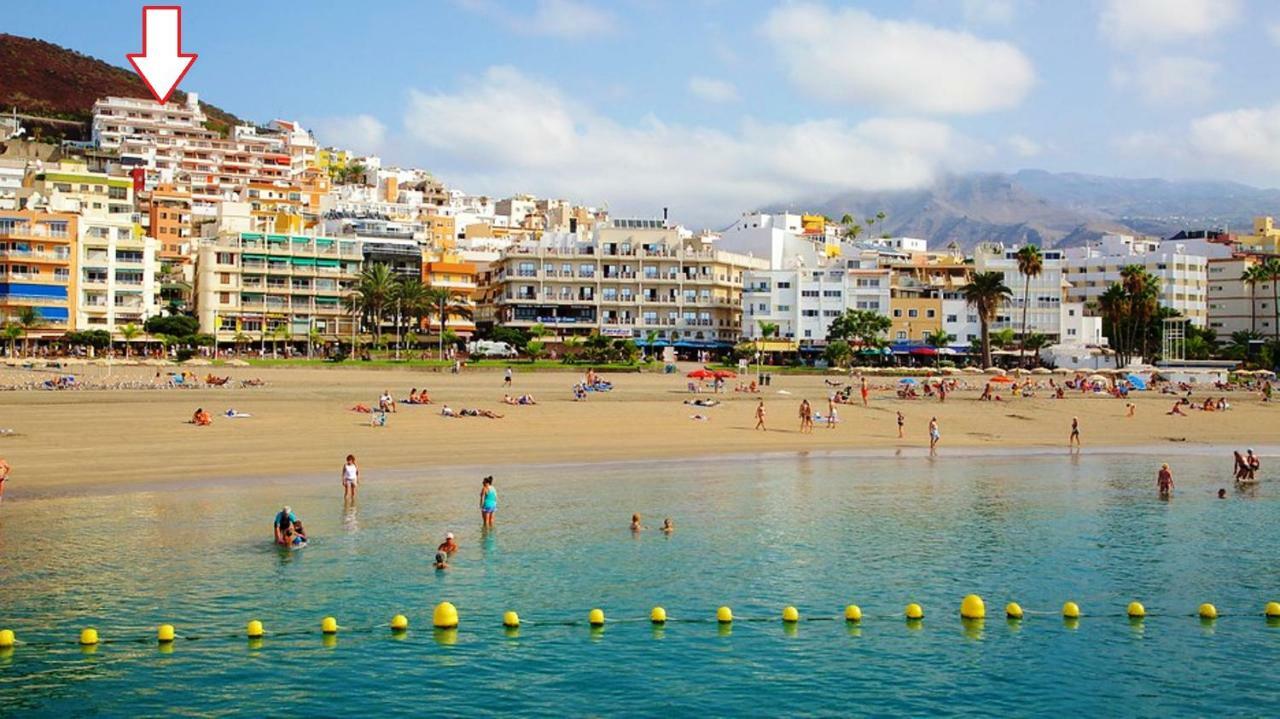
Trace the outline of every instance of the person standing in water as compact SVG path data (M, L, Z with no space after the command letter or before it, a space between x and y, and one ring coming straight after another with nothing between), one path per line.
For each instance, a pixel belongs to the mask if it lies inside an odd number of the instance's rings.
M492 528L494 525L494 513L496 512L498 501L496 489L493 485L493 476L488 476L483 479L480 500L480 507L482 515L482 523L485 528Z
M344 501L354 501L356 497L359 480L359 469L353 454L349 454L341 471L341 479L344 490Z
M1159 495L1163 498L1168 498L1171 494L1174 484L1172 474L1168 463L1163 463L1158 473L1157 484Z
M929 425L930 449L930 454L936 454L936 446L940 438L940 433L937 418L932 416Z
M755 411L756 422L755 429L764 431L768 431L765 425L765 410L763 400L760 400Z
M1078 417L1072 417L1071 430L1069 441L1069 447L1074 445L1078 449L1080 446L1080 439L1079 422Z

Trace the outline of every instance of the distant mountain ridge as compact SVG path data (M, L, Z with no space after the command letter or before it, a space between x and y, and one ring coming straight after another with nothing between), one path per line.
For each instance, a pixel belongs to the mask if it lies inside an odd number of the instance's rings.
M83 122L87 124L91 117L92 106L97 99L108 96L151 98L151 94L135 72L42 40L0 33L0 110L16 109L22 113ZM234 115L202 101L201 106L208 117L210 128L223 132L232 125L245 123ZM177 90L170 102L185 102L186 94Z
M885 222L863 227L873 237L883 233L924 238L931 248L941 248L954 241L966 251L982 241L998 241L1007 244L1034 243L1048 248L1080 245L1109 232L1167 237L1185 229L1250 228L1253 216L1280 213L1280 190L1257 188L1233 182L1119 178L1028 169L1012 173L974 173L943 176L927 189L884 192L849 192L809 206L797 203L768 210L802 209L839 219L845 212L864 219L884 210Z

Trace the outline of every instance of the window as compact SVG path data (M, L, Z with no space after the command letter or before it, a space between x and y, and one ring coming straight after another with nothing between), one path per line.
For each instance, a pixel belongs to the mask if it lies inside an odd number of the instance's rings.
M801 311L802 317L817 317L819 313L818 314L818 310L813 310L807 309Z
M841 290L823 290L823 297L834 298L839 298L843 295Z
M230 304L230 292L219 292L219 300L221 304Z
M916 309L908 309L908 318L917 318L919 315L919 311Z
M907 333L904 331L897 331L896 334L896 340L907 340Z
M778 281L776 286L780 289L788 289L791 287L791 283L788 281Z
M945 322L952 324L957 323L958 319L957 315L953 314L948 314L945 318Z
M841 313L837 310L823 310L823 317L838 317Z
M902 310L900 309L893 309L893 317L900 318L902 315Z
M801 297L811 298L815 298L819 296L819 290L801 290Z
M933 318L937 315L934 309L927 309L926 312L926 317L929 318Z

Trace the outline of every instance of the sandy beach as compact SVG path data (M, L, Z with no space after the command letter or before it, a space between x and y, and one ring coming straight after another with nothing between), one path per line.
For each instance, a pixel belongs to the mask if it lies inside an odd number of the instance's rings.
M0 453L14 468L5 493L9 498L90 491L124 491L141 486L206 480L220 482L284 476L337 476L343 455L356 453L368 480L380 470L620 460L880 448L926 448L928 418L937 416L941 430L940 457L955 448L990 450L1066 446L1072 417L1079 416L1084 447L1214 444L1232 449L1275 440L1278 408L1251 392L1226 393L1232 409L1222 412L1189 411L1186 417L1165 415L1175 400L1169 395L1135 392L1136 417L1126 418L1124 400L1070 392L1064 401L1041 396L998 402L977 402L984 377L965 377L972 387L940 403L935 399L900 400L892 390L894 378L874 378L870 407L839 405L840 423L832 430L820 422L811 434L799 433L798 406L807 397L818 413L826 413L829 377L779 375L760 393L688 394L685 377L652 373L605 375L617 388L574 403L570 389L580 376L571 372L516 372L513 388L505 391L500 370L473 370L455 376L443 371L349 367L309 368L192 368L202 376L210 370L238 381L259 376L267 387L161 390L0 391L0 431ZM423 386L430 390L433 406L401 406L384 427L370 427L370 416L348 410L357 402L372 406L385 388L398 399ZM502 419L440 417L443 402L454 408L485 408L506 416ZM111 378L152 381L153 367L114 367ZM51 373L8 369L0 370L0 385L55 375ZM500 402L505 392L533 394L537 406L506 406ZM197 406L214 414L213 426L197 427L187 423ZM768 432L753 431L755 404L765 400ZM101 380L104 368L76 368L82 382ZM720 406L705 408L683 404L696 396L721 400ZM899 440L894 417L899 409L906 417L906 437ZM239 420L218 416L230 407L253 416Z

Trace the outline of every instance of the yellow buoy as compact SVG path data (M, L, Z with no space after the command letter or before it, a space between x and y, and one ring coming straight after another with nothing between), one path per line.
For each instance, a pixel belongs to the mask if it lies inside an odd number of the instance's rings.
M520 623L520 619L518 615L515 611L508 611L504 613L502 621L504 627L510 628L519 627Z
M1201 619L1212 620L1217 618L1218 614L1216 607L1210 603L1202 603L1198 609L1198 615Z
M782 621L789 623L794 623L799 621L800 616L798 610L793 606L786 606L782 612Z
M653 624L664 624L667 620L667 615L665 609L660 606L656 606L651 610L650 619Z
M981 619L985 618L985 604L982 598L975 594L971 594L964 597L960 606L960 614L963 619Z
M920 604L914 603L909 603L905 609L905 617L909 620L921 620L924 616L924 611Z
M175 641L175 629L173 625L169 624L163 624L158 627L157 632L157 638L160 643L167 643Z
M0 648L10 648L15 645L16 639L13 630L8 629L0 630Z
M730 607L726 606L720 606L716 613L716 621L722 624L727 624L733 622L733 614Z
M1062 610L1062 614L1064 618L1071 619L1078 619L1081 615L1081 610L1077 603L1070 601L1064 603Z
M246 633L249 638L260 638L264 636L264 630L262 622L258 620L252 620L247 623L246 629Z
M338 625L336 619L330 616L322 619L321 628L322 633L327 634L336 634L338 630Z
M397 614L390 620L390 628L394 631L404 631L408 629L409 623L408 618L401 614Z
M1280 618L1280 602L1270 602L1265 605L1264 614L1269 618Z
M79 638L79 644L85 646L97 645L99 642L99 636L97 630L93 628L86 628L81 631Z
M591 626L598 627L605 625L605 616L603 610L595 608L589 611L588 622Z
M844 617L847 622L860 622L862 618L862 611L858 605L850 604L845 607L844 612Z
M435 628L448 629L457 627L459 623L459 616L456 608L451 602L441 602L434 608L433 615L433 625Z
M1015 602L1011 602L1007 604L1005 609L1007 618L1012 619L1019 620L1023 618L1023 610L1019 604Z
M1131 618L1137 619L1145 617L1145 607L1140 602L1134 601L1127 605L1127 615Z

